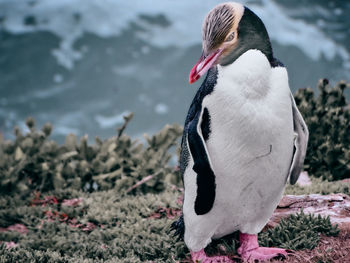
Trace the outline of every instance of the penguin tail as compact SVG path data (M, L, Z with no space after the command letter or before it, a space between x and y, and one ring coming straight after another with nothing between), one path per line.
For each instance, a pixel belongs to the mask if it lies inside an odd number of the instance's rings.
M175 231L173 235L178 237L178 240L183 240L184 238L185 227L184 222L183 215L181 215L178 219L171 224L170 231Z

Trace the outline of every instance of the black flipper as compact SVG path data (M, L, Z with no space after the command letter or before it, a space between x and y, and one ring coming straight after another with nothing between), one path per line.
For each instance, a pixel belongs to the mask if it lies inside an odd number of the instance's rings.
M207 76L198 90L192 102L190 107L186 118L184 127L184 131L181 144L180 165L180 169L182 178L187 167L189 158L189 151L187 141L189 125L195 117L197 113L201 111L202 102L205 96L212 93L217 82L217 76L218 74L217 67L212 67L214 68L209 69Z
M203 108L203 110L197 112L196 116L192 121L189 126L188 133L188 138L187 138L189 147L194 163L193 169L197 175L197 194L194 208L197 215L201 215L205 214L209 212L213 206L215 198L215 177L210 161L210 159L202 132L201 127L203 112L205 112Z
M190 152L188 144L188 136L190 125L195 118L198 112L200 113L204 97L212 92L217 82L217 76L218 74L217 67L214 67L209 70L205 79L200 87L197 92L192 102L185 121L183 137L182 136L180 159L180 169L182 177L183 178L186 169L188 165ZM183 215L181 215L178 220L172 223L171 229L176 231L174 235L179 235L180 238L183 238L185 230ZM210 130L209 126L210 118L208 114L203 120L203 134L206 140L208 135L209 137Z

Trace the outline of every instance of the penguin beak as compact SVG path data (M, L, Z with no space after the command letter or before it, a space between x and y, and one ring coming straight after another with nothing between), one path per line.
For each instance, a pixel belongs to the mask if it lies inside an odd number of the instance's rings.
M195 82L203 75L214 65L221 53L222 53L223 49L218 49L216 50L205 57L203 53L202 54L200 58L197 62L193 67L190 73L189 79L189 83L191 84Z

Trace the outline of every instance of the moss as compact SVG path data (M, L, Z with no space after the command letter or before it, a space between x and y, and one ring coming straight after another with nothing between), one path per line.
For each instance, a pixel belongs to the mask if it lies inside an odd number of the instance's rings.
M168 218L153 219L148 217L161 206L176 207L176 199L179 192L170 189L160 194L147 194L143 196L130 196L118 197L117 190L101 191L90 193L79 192L78 195L83 198L83 203L76 207L64 207L59 204L49 204L45 206L29 206L30 198L21 201L20 197L12 198L17 207L14 209L10 207L1 210L0 215L1 225L10 225L16 222L27 225L28 234L24 235L14 232L0 232L0 241L13 241L19 244L18 248L7 250L3 246L0 250L0 262L13 262L19 259L19 262L28 262L30 258L37 260L44 258L53 262L71 262L72 258L76 262L109 262L148 262L152 261L159 262L173 262L170 258L184 258L187 252L184 243L176 240L166 233L170 223ZM80 228L72 226L56 217L52 222L44 215L47 210L67 213L70 218L74 218L80 223L92 223L97 227L90 231L84 231Z
M349 131L350 121L350 108L346 101L344 91L350 85L344 82L339 82L336 86L332 88L326 79L321 79L318 84L319 94L317 98L311 88L300 89L296 92L295 97L296 102L308 126L310 134L309 141L305 163L305 169L313 176L332 181L346 178L350 178L350 135Z

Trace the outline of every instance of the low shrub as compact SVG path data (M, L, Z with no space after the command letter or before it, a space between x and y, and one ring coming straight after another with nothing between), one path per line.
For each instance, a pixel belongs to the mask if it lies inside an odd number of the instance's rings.
M320 240L320 235L322 234L328 236L337 236L339 233L338 225L332 226L329 217L324 218L319 215L317 216L310 214L306 214L302 211L295 215L289 215L286 219L282 219L279 225L273 228L259 234L259 242L261 246L274 247L279 247L287 249L296 250L311 249L315 248Z
M179 183L180 177L169 163L171 156L169 150L177 144L177 140L182 133L182 128L178 125L167 125L159 132L151 137L146 136L146 145L137 140L132 139L122 132L133 115L125 116L125 123L116 136L110 138L103 141L97 137L95 144L89 146L87 135L83 136L78 143L77 137L72 134L67 135L65 145L59 145L48 138L53 128L50 124L45 124L41 130L36 130L33 118L28 118L26 123L29 129L29 133L23 134L19 128L15 128L15 141L0 141L0 194L8 194L16 192L29 193L34 190L44 192L52 190L69 188L77 190L105 190L113 188L121 192L159 192L163 190L165 182ZM147 177L147 180L135 186L139 182Z
M349 130L350 124L350 105L346 102L345 91L349 84L342 81L332 88L327 79L321 79L318 84L319 95L316 97L314 92L311 88L299 89L295 95L295 100L298 107L302 114L309 129L309 141L305 163L305 168L310 175L331 181L347 178L350 178L350 134Z

